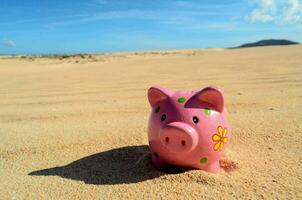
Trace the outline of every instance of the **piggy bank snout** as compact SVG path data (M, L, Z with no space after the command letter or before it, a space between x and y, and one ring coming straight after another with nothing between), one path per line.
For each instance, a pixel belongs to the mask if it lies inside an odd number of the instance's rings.
M188 152L192 150L197 146L198 142L198 135L196 131L193 127L188 124L181 122L173 122L168 124L161 130L160 135L160 139L163 146L167 148L167 150L173 153L184 153Z

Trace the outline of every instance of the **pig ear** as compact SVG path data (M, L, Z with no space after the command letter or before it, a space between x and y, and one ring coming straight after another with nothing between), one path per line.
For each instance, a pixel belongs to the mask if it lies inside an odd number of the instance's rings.
M148 99L151 106L152 107L153 107L158 104L158 103L163 101L169 99L169 97L171 93L170 91L164 88L158 86L154 86L150 88L149 87L148 94Z
M207 108L215 110L219 112L222 112L224 108L224 101L223 92L217 88L213 87L207 87L199 91L188 100L185 106L185 107L194 108Z

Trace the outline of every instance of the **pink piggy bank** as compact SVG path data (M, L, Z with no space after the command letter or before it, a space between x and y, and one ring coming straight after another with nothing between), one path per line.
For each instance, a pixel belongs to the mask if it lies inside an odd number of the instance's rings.
M229 141L231 134L231 128L227 121L227 111L224 105L224 96L221 90L214 87L207 87L198 91L181 91L173 92L161 87L151 87L148 91L148 99L153 111L150 116L148 131L149 146L152 153L152 164L157 168L161 169L171 165L176 165L186 167L195 168L209 172L215 173L219 171L219 161Z

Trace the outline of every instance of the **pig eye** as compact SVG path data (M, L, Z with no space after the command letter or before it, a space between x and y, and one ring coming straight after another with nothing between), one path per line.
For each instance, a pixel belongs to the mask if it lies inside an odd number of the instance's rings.
M161 121L164 121L166 119L166 115L164 113L161 117Z
M196 125L199 121L199 120L195 115L193 118L193 121Z

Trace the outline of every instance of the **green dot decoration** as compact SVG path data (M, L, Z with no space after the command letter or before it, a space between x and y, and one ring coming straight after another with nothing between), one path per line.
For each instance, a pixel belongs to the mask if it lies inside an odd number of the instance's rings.
M209 116L211 115L211 110L209 108L205 108L204 111L205 114Z
M183 97L179 97L181 98L178 98L178 102L181 103L185 102L187 100Z
M207 157L204 157L200 159L200 163L203 164L205 164L207 161L208 160Z
M155 109L155 113L158 113L160 111L160 107L158 107Z

